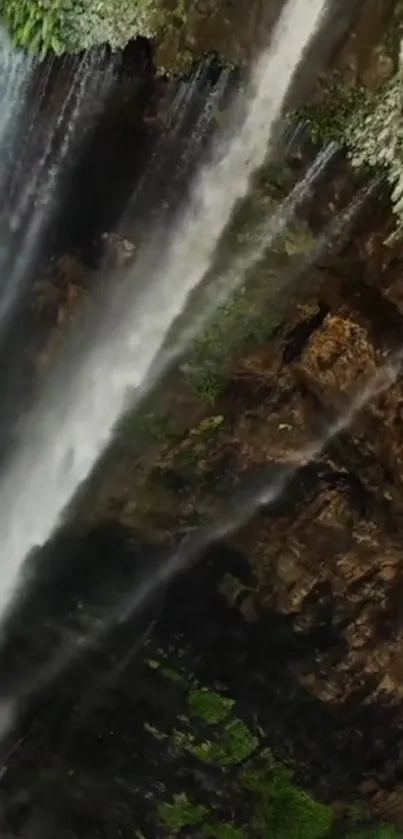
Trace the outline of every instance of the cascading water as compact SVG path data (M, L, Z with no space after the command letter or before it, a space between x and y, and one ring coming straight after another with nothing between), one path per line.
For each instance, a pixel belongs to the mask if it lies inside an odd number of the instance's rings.
M194 307L195 311L189 319L190 323L178 330L177 323L172 331L175 335L169 335L167 341L168 346L164 347L150 373L149 380L155 381L164 367L178 359L214 313L238 288L243 286L252 269L260 262L273 245L284 233L299 208L304 202L312 189L323 175L338 149L337 143L329 143L317 156L305 174L275 212L263 220L252 234L251 240L240 256L234 259L228 271L221 272L218 277L213 270L211 280L198 290L199 294ZM337 219L319 240L318 247L314 248L316 258L324 245L335 239L341 220ZM365 198L361 195L358 200L357 209ZM281 277L281 286L289 285L290 279L287 283ZM354 215L355 206L348 211ZM346 219L347 227L350 219Z
M241 503L230 509L229 513L216 524L202 528L184 542L182 546L165 563L161 564L158 572L146 578L141 586L127 596L126 602L120 603L119 608L105 623L101 635L116 621L124 621L139 608L160 586L165 584L177 574L190 567L211 544L222 541L238 531L262 508L268 508L276 503L284 493L301 468L317 458L326 449L330 442L349 427L360 412L375 398L380 395L394 383L402 371L403 349L376 372L372 378L360 389L357 395L345 409L324 431L317 441L308 445L295 453L294 463L286 467L278 477L259 489L249 493L245 492Z
M157 269L150 275L149 253L154 256L155 243L152 239L147 255L137 264L136 274L123 281L103 321L91 350L81 359L70 389L62 379L54 389L46 394L29 420L27 435L3 479L0 490L2 537L2 587L0 595L0 607L2 612L10 602L25 558L32 548L45 542L59 522L62 512L83 480L87 477L111 437L116 422L128 406L129 392L143 385L169 330L184 308L191 292L199 285L211 264L218 241L229 221L236 202L246 196L252 174L263 163L286 97L298 66L324 14L326 0L288 0L274 33L270 47L257 63L245 105L243 118L237 132L202 171L195 183L190 204L167 252L161 255ZM147 277L147 283L138 289L134 279Z
M0 269L2 273L2 281L0 291L0 331L11 314L29 279L29 270L41 249L49 221L56 208L62 183L65 177L84 122L88 117L94 101L99 102L107 91L110 78L107 73L100 74L96 60L84 58L78 61L71 80L68 92L49 132L40 139L44 142L39 147L32 171L24 171L25 162L23 157L20 167L23 171L23 181L3 210L1 221L6 231L3 235L4 243L0 256ZM26 146L29 154L31 144L35 144L37 125L32 119Z
M245 486L240 500L229 507L228 513L216 523L202 527L184 540L178 550L154 567L131 590L130 583L124 594L117 592L101 620L93 621L92 628L86 633L79 630L67 633L67 640L58 645L50 659L36 670L34 676L25 676L12 697L3 697L0 701L0 738L11 727L19 704L57 676L79 655L87 649L99 644L115 625L127 621L162 587L178 574L186 570L197 561L210 546L229 537L246 525L261 508L268 509L280 499L300 470L318 457L334 439L349 427L358 415L370 402L389 388L398 378L401 372L403 357L403 349L390 358L359 390L357 394L335 420L328 425L316 441L295 452L293 462L283 468L279 476L252 490Z
M18 128L19 118L23 109L25 96L25 87L31 71L32 63L25 55L13 49L4 30L0 26L0 164L0 189L4 178L4 170L7 166L7 159Z
M202 528L185 541L177 553L147 568L145 574L121 581L116 579L108 586L108 597L95 617L81 621L82 613L72 617L72 624L66 634L64 623L52 625L52 652L47 651L46 658L32 654L33 668L30 659L14 662L11 668L11 685L3 684L3 698L0 703L0 737L11 728L19 705L63 672L78 656L99 645L108 633L147 606L150 598L164 589L169 580L195 562L211 544L230 535L245 524L261 506L270 506L281 496L300 468L316 457L329 441L348 425L371 398L386 388L398 376L400 356L396 356L359 394L342 415L325 432L318 443L295 453L294 463L282 470L280 477L259 489L244 487L241 503L234 501L225 517L220 518L218 523ZM351 230L351 225L366 203L371 193L379 184L375 178L368 186L359 191L350 204L323 231L304 266L298 265L297 272L281 278L282 284L287 285L298 277L300 281L305 268L315 263L327 251L344 239ZM312 185L331 159L333 149L330 147L321 152L281 206L278 213L279 220L285 220L286 210L303 199L306 189ZM163 351L155 366L150 384L158 378L160 370L180 355L183 344L189 340L200 325L192 321L188 334L180 333L172 349ZM268 228L280 234L282 226L271 219ZM6 649L10 644L8 623L6 629ZM202 316L203 323L210 310L207 304ZM21 602L17 616L21 617ZM28 585L27 597L29 602L30 593ZM262 231L259 225L259 242ZM250 253L245 256L249 261Z
M124 232L127 225L130 239L133 234L133 216L141 219L140 225L142 230L146 230L163 225L181 202L184 187L189 181L202 155L203 148L206 144L213 130L216 113L232 92L233 69L225 67L221 70L218 78L213 83L210 77L213 67L213 61L203 61L190 82L181 82L172 101L169 105L164 129L137 186L126 207L119 226L120 230Z
M2 224L2 219L7 211L7 187L11 171L15 161L14 145L19 133L20 125L24 110L27 88L32 68L32 62L28 57L13 49L4 30L0 26L0 231ZM8 250L7 243L0 234L0 266L7 256ZM0 297L3 280L2 276L0 286Z

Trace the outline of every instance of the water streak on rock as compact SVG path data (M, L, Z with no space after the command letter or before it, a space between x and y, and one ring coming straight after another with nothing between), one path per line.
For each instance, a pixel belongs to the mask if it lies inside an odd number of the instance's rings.
M33 547L45 543L58 524L64 509L110 440L117 421L129 405L132 393L146 382L156 358L172 325L184 309L191 293L202 281L212 263L217 245L237 202L246 196L253 173L263 164L296 71L324 15L325 0L288 0L273 34L270 46L257 62L242 111L242 119L234 134L218 147L212 160L203 167L195 182L187 211L173 233L167 252L158 255L155 267L155 243L152 239L148 251L154 260L154 271L150 273L150 263L146 260L136 267L143 281L138 288L135 276L130 276L118 286L116 299L102 308L106 315L86 354L73 360L74 374L69 387L63 375L52 392L47 393L28 420L26 435L0 486L2 549L0 611L7 609L19 582L24 560Z

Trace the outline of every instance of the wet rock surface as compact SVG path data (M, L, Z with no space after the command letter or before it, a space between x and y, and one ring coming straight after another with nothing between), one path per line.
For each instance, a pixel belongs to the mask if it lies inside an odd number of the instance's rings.
M381 188L337 249L308 262L302 280L295 269L324 225L346 206L362 183L340 159L329 177L304 206L297 232L265 260L255 278L266 289L252 313L236 306L235 328L219 332L218 354L225 368L216 371L215 332L198 352L173 369L137 415L124 420L114 443L76 504L76 525L58 537L38 559L39 577L7 630L0 652L1 694L4 699L16 688L21 694L19 721L4 747L0 792L5 823L13 835L51 837L231 837L271 835L272 823L263 815L255 778L272 779L275 758L295 766L296 778L349 823L348 808L360 804L363 824L377 816L403 827L403 672L401 662L402 626L402 383L400 377L367 405L350 425L310 463L304 454L402 342L402 245L385 246L392 223L386 195ZM77 170L77 184L87 171L83 214L54 248L58 259L38 277L24 317L27 338L19 369L29 402L58 352L66 333L98 283L101 253L119 273L132 259L143 231L137 207L120 230L113 221L143 170L149 149L164 143L166 172L181 158L188 132L178 139L165 129L172 93L167 80L156 80L145 45L134 86L123 72L119 95L102 119L105 146L93 137ZM142 602L142 612L114 614L124 591L137 595L184 539L228 514L229 499L237 498L238 509L293 466L301 466L274 505L256 511L237 533L205 551L198 564ZM363 42L372 49L391 9L374 1L370 17L358 16L353 40L332 59L355 77L377 85ZM259 217L266 198L282 199L317 151L309 142L277 172L268 169L247 211ZM211 731L211 719L191 714L197 690L219 693L223 727ZM109 168L111 137L115 162L120 149L139 153L130 173L116 165L121 181L117 185ZM90 183L103 170L95 204L112 191L109 217L92 215L94 196ZM210 44L209 27L216 17L197 4L191 14L206 16L197 29ZM24 684L49 666L49 673L27 702ZM286 270L297 277L282 297L274 281ZM99 644L99 615L105 611L114 615ZM254 777L252 797L244 796L245 782L245 772ZM153 195L142 209L148 221L156 210ZM216 821L244 832L214 833ZM247 53L248 29L237 43L240 53ZM251 28L259 23L257 4L251 11ZM17 389L16 367L9 369L9 381ZM60 255L72 241L74 255ZM192 21L184 37L192 45ZM237 751L228 731L237 731ZM375 75L390 71L380 62ZM235 718L226 717L227 699ZM201 100L189 123L197 121ZM94 168L86 168L97 148ZM57 574L46 570L59 561Z

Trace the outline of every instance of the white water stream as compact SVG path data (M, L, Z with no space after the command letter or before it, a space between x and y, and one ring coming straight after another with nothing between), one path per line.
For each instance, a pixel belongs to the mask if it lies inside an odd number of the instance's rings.
M2 185L8 159L6 153L11 147L17 131L25 97L25 87L31 71L32 63L28 57L12 48L8 36L0 26L0 190Z
M59 113L45 139L44 147L35 163L34 170L28 173L21 193L16 196L15 206L11 209L9 223L11 232L17 235L17 247L11 239L11 255L5 249L0 259L1 282L0 305L0 331L12 313L25 288L30 268L43 245L48 223L57 206L63 180L70 164L82 123L95 98L102 98L108 87L109 79L107 72L103 74L104 83L100 90L98 80L100 76L99 68L94 61L83 58L78 63Z
M217 244L229 221L236 202L247 194L252 174L263 163L286 97L305 50L323 17L326 0L288 0L274 33L270 46L257 63L246 100L243 119L236 133L201 172L196 180L187 212L174 233L167 253L161 255L158 269L148 276L139 293L131 277L118 290L123 304L116 323L106 317L90 352L79 359L72 389L65 389L62 379L57 389L46 394L29 420L25 437L0 486L1 568L0 615L11 602L25 558L32 548L45 542L58 524L64 509L110 440L116 423L127 407L131 390L142 387L169 330L184 308L191 293L200 283L211 265Z
M183 541L182 546L149 574L113 606L94 630L88 635L78 633L68 637L67 641L55 650L52 658L36 671L34 678L29 678L20 686L18 694L0 700L0 741L12 725L20 703L56 677L79 655L100 643L113 627L128 620L163 586L170 582L176 575L187 569L196 562L209 546L231 536L247 524L261 507L267 509L278 501L301 469L319 456L334 439L351 425L357 416L370 402L389 388L397 379L401 373L403 354L403 350L395 354L365 383L358 386L356 394L336 419L330 423L316 441L295 452L293 461L282 470L280 475L257 489L248 491L246 486L243 499L229 507L228 512L216 522L201 528Z

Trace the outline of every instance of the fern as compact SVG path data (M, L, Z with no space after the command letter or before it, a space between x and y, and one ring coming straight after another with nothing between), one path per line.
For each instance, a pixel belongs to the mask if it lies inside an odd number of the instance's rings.
M168 12L163 0L0 0L0 13L8 29L15 44L26 51L43 56L49 53L57 54L78 52L98 45L107 43L114 49L122 48L131 40L140 35L153 37L162 31L172 17L176 15L183 22L185 11L183 0L177 0L177 7Z

